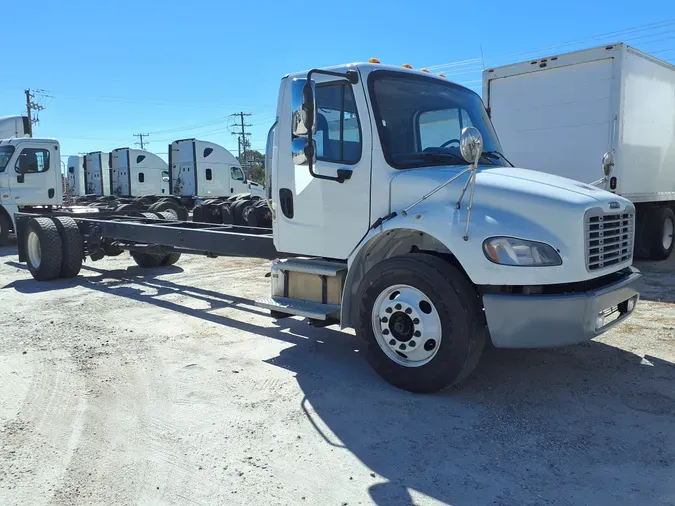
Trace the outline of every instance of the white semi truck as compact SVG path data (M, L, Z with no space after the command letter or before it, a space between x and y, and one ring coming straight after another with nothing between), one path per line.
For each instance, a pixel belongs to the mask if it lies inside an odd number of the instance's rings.
M71 197L76 197L86 195L86 183L84 165L84 157L80 155L70 155L67 160L67 186L68 192Z
M193 215L194 221L213 223L234 223L242 225L248 224L248 217L257 201L264 197L264 186L248 180L237 158L225 148L215 143L192 138L177 140L171 143L168 148L171 193L182 198L186 205L193 200L196 205ZM263 219L258 225L263 225ZM267 224L271 225L271 220Z
M343 328L353 328L364 343L364 355L377 373L393 385L414 392L433 392L463 380L473 370L487 341L504 348L555 347L592 339L626 319L637 305L641 273L631 265L635 207L629 200L589 184L531 170L512 167L503 157L500 144L480 97L470 90L429 73L371 62L316 69L285 76L280 83L276 120L268 135L266 199L273 213L273 231L257 228L174 221L164 214L133 219L105 215L90 217L67 214L18 213L17 217L19 256L37 281L76 276L85 256L96 258L128 250L138 265L148 267L173 264L181 253L267 258L271 260L271 298L256 302L277 317L300 315L315 325L339 324ZM357 125L355 129L333 128L336 123ZM7 165L12 168L19 153L11 153Z
M585 50L539 58L486 70L483 74L483 96L505 152L516 166L531 168L581 181L593 181L603 153L609 153L613 171L603 184L604 189L633 201L636 208L635 256L659 260L667 258L673 251L675 220L675 66L621 43L617 43Z
M113 187L113 194L122 197L138 197L146 195L163 196L168 196L170 192L168 164L156 154L141 149L123 148L117 148L112 151Z
M25 137L32 137L32 126L27 115L15 115L13 116L8 116L0 117L0 139L18 138Z

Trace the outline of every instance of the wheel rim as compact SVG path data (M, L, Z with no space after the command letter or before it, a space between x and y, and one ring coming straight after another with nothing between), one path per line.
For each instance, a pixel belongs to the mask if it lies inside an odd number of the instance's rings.
M426 364L434 358L441 344L442 330L440 318L434 305L428 297L421 291L411 286L400 284L389 287L381 292L374 304L371 315L373 331L379 346L390 359L400 365L407 367L418 367Z
M244 219L244 220L248 220L248 217L252 209L252 207L250 206L248 206L243 210L242 215Z
M178 214L176 210L170 208L165 210L169 213L177 220L178 218Z
M675 224L672 219L669 218L664 221L664 224L662 234L662 244L665 250L669 250L673 243L673 237L675 230Z
M36 233L32 231L30 231L27 238L27 252L32 266L36 268L40 267L41 259L41 248L39 239Z

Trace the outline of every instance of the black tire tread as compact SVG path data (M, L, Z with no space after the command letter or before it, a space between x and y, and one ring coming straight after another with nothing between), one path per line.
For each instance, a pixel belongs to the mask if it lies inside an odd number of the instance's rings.
M366 357L371 365L380 376L393 385L412 392L423 393L435 392L459 383L469 375L480 359L486 340L486 326L479 295L463 273L444 259L427 253L414 253L390 258L373 267L364 277L358 289L357 300L365 302L358 306L358 314L355 325L357 335L365 339L368 345ZM383 277L392 275L392 270L416 276L410 280L428 285L433 293L427 295L434 299L439 313L446 314L461 312L462 317L452 323L453 329L459 327L465 330L466 336L460 335L466 342L451 336L444 336L439 353L432 361L422 367L408 368L397 364L387 357L376 342L372 329L371 320L372 301L379 295L380 287L373 288ZM439 362L441 353L445 354L446 362ZM454 358L452 364L446 361ZM443 321L444 329L448 323Z
M79 228L74 219L66 216L52 218L59 232L62 242L63 249L61 267L59 277L66 279L74 278L78 275L81 269L83 261L84 251L83 239L80 233Z
M9 242L9 230L11 226L10 220L6 214L0 209L0 246L6 246Z
M30 219L28 225L28 229L26 235L26 242L31 230L35 232L39 239L41 252L41 259L39 267L31 266L30 257L27 257L27 264L33 278L39 281L49 281L58 278L61 270L63 250L62 247L62 241L56 225L50 218L42 217Z

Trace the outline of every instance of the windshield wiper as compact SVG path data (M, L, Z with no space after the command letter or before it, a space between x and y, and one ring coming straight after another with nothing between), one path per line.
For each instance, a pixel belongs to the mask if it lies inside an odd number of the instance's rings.
M440 152L436 152L430 151L428 152L410 153L398 155L399 159L414 160L424 160L437 161L441 162L449 160L457 160L464 164L468 163L460 156L452 153Z
M507 162L511 167L515 166L501 153L497 151L486 151L481 154L482 158L483 157L494 160L500 159L500 158Z

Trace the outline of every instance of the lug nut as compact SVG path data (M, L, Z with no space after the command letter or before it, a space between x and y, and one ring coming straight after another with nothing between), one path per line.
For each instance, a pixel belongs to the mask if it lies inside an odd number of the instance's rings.
M421 336L421 332L419 331L415 331L414 334L415 337L419 337Z
M414 318L413 320L413 324L417 325L417 324L421 323L420 322L419 318Z
M406 350L406 346L405 344L401 344L399 347L399 349L403 351L404 350Z
M409 340L408 346L412 347L411 348L416 346L416 342L411 340L410 342Z
M382 317L381 320L382 323L386 323L388 320L388 318L386 317Z
M396 304L395 307L396 310L401 310L402 307L401 304Z
M391 307L387 307L385 310L385 312L390 314L391 312L392 314L392 311Z
M396 340L395 339L391 339L389 342L390 345L393 346L396 344Z
M388 329L384 329L382 330L383 334L384 335L389 335L389 331Z
M412 309L410 308L406 308L405 312L406 314L410 314L412 313Z

